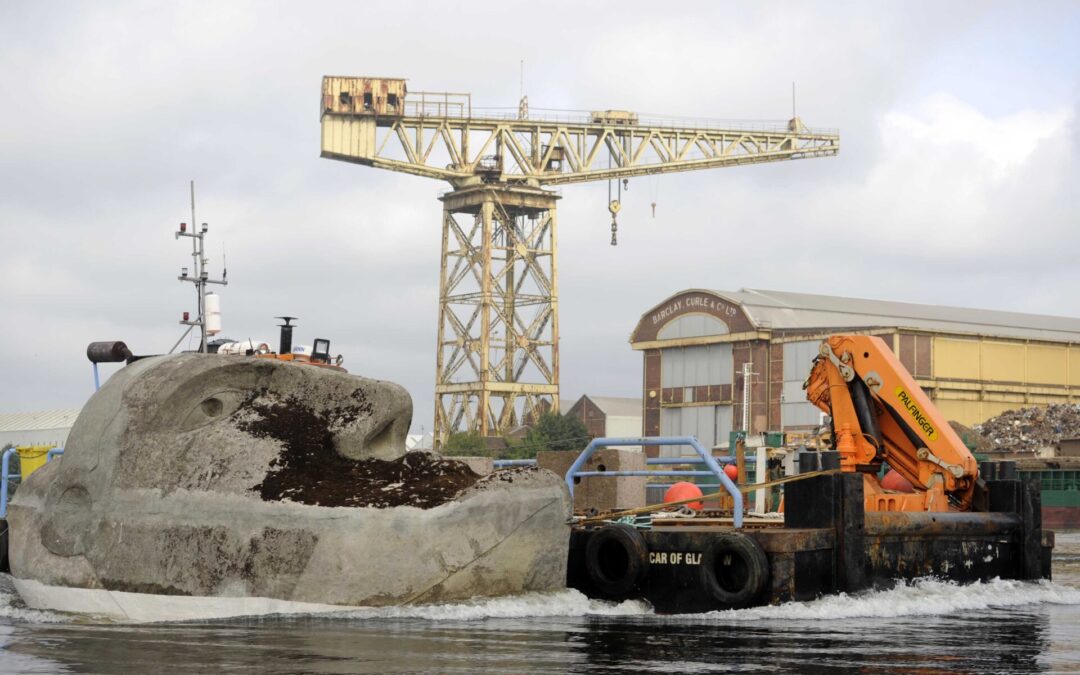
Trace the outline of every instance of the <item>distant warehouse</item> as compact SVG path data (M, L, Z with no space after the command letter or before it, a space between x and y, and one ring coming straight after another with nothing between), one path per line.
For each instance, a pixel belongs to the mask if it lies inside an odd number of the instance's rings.
M72 408L19 413L0 413L0 448L11 446L48 445L62 447L81 409Z
M646 435L694 435L708 445L727 443L729 431L743 429L744 401L749 400L749 432L810 429L821 423L820 411L806 401L802 386L823 337L840 332L871 334L883 338L947 418L972 425L1012 408L1080 401L1080 319L751 289L733 292L692 289L675 294L644 313L629 340L644 355L643 430ZM748 399L742 382L749 377Z

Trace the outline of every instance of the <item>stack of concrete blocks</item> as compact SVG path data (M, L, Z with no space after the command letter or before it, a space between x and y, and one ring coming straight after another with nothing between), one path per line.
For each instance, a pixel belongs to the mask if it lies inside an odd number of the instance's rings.
M596 476L575 479L573 507L576 513L594 509L599 512L636 508L646 506L646 476L626 476L608 477ZM604 448L596 451L579 470L584 471L642 471L646 469L645 454L639 450ZM572 451L542 451L537 453L537 466L554 472L560 476L564 476L580 453Z

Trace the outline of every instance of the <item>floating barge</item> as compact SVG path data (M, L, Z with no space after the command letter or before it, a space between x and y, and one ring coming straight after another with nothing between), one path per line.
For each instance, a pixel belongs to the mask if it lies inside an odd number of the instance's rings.
M741 499L728 517L653 518L647 530L625 523L582 519L571 531L567 584L591 597L616 601L643 598L661 613L693 613L814 599L824 595L890 587L901 581L931 576L964 584L996 578L1029 580L1050 579L1053 532L1042 530L1039 482L1018 479L1010 462L982 466L984 473L1000 476L986 481L986 511L954 512L866 511L863 475L822 470L786 486L784 519L741 517ZM692 439L650 439L633 439L644 444L688 444ZM595 446L628 445L632 439L596 439ZM566 475L572 490L574 476L598 474L573 470Z

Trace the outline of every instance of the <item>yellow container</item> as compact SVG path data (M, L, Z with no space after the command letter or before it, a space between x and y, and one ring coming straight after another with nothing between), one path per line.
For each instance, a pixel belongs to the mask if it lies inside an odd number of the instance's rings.
M36 470L45 464L47 460L47 453L54 446L46 445L37 445L35 446L21 446L17 447L17 451L20 461L21 478L24 480Z

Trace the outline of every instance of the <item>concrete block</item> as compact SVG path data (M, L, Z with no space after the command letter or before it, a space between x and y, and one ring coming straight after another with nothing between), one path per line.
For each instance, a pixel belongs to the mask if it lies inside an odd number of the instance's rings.
M465 463L474 472L482 476L488 475L494 471L494 459L490 457L478 456L457 456L448 458Z
M591 509L602 511L636 508L646 505L646 477L619 476L610 478L597 476L580 478L574 489L574 511L585 511ZM580 470L589 471L646 470L645 454L640 450L605 448L596 451ZM572 451L540 451L537 455L537 465L564 477L569 468L580 453Z

